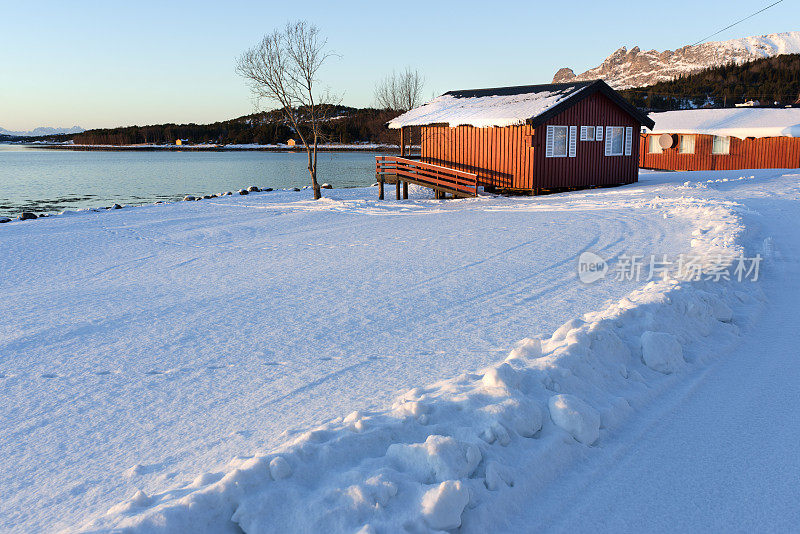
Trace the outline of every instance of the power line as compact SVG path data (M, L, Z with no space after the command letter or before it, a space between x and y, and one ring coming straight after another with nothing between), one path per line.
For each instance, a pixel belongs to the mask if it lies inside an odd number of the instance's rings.
M694 46L703 42L710 38L723 32L744 21L749 19L762 12L782 2L784 0L779 0L755 12L712 34L691 45Z

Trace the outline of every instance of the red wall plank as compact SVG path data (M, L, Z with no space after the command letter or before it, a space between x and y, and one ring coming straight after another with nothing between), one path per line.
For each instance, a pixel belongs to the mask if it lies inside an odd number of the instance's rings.
M695 135L695 154L679 154L677 148L666 149L660 154L649 154L649 138L655 135L644 135L640 142L640 166L647 168L670 170L728 170L770 168L800 168L800 138L778 137L764 138L730 139L730 153L726 155L712 155L713 135Z

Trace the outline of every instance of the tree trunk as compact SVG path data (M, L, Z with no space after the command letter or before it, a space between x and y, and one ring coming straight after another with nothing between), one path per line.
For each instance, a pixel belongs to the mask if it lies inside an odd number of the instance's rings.
M319 200L321 197L321 188L317 181L317 136L315 132L313 150L307 147L308 159L308 169L310 173L313 192L314 200Z

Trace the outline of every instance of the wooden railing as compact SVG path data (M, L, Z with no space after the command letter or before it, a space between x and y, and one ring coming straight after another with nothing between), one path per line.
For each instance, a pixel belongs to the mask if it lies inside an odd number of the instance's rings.
M453 193L459 196L478 196L478 178L477 174L407 158L394 156L376 156L376 175L381 182L384 176L395 176L398 181L405 181L432 188L440 191Z

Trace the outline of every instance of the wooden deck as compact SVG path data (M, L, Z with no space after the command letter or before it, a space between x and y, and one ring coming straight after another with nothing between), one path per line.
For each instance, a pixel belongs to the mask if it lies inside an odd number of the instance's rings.
M403 198L408 198L408 182L433 189L436 193L437 198L444 198L444 195L449 194L456 198L475 197L478 193L478 178L477 174L467 172L439 165L432 164L409 158L393 156L376 156L376 176L379 186L379 199L384 199L384 183L393 181L396 185L396 198L401 199L401 182L403 187Z

